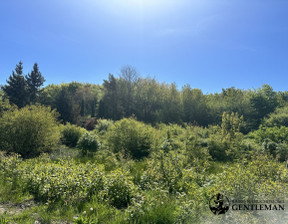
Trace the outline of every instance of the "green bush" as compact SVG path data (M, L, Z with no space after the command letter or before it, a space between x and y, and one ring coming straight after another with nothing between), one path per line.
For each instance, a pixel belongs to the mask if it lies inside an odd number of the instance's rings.
M228 156L226 152L229 148L229 143L227 141L223 141L216 139L211 139L208 143L208 147L209 153L212 157L214 159L218 161L226 161L228 158Z
M182 127L176 124L168 124L170 125L161 124L159 128L160 129L162 137L167 136L160 144L160 149L162 149L166 152L170 151L171 150L180 150L185 148L185 144L187 137L187 131Z
M108 144L114 152L124 152L125 155L128 155L135 159L141 159L149 154L150 150L153 146L153 137L155 130L150 126L130 118L128 119L126 118L116 122L108 131L107 136Z
M286 194L287 190L287 172L284 167L280 166L278 162L274 160L272 156L263 155L259 155L252 158L252 160L250 161L244 159L240 165L240 163L231 165L225 168L226 170L220 174L217 175L217 179L215 187L215 192L223 192L224 195L228 195L232 199L245 200L255 200L281 198Z
M33 106L27 106L21 109L16 109L12 111L6 111L0 119L0 149L21 154L24 158L36 156L44 152L48 152L56 146L59 142L60 137L59 132L59 127L57 121L57 117L58 115L55 110L53 110L49 107L31 105Z
M272 127L277 126L277 127L286 126L287 128L288 124L288 106L287 106L280 108L276 108L276 110L272 113L268 115L269 116L265 118L263 122L263 125L268 127Z
M281 162L283 162L287 160L288 158L288 148L287 143L278 143L274 142L269 139L265 139L262 144L262 151L266 152L266 153L270 154L275 158L276 158Z
M179 222L177 222L177 206L175 202L172 198L169 198L166 194L157 191L158 195L152 195L155 197L151 198L150 199L151 195L146 195L150 198L142 200L137 203L135 207L131 207L129 212L131 213L130 217L129 218L130 223L137 223L141 224L152 223L170 224L177 223L185 223L184 220L179 220Z
M249 137L254 138L258 143L262 143L265 139L269 139L277 143L286 142L284 141L288 142L288 127L283 126L279 127L275 126L276 127L268 127L260 126L259 129L249 134Z
M111 205L119 209L123 208L127 208L131 201L135 193L136 189L136 188L132 181L127 172L124 172L120 170L116 170L108 176L106 186L104 192L104 197L108 202Z
M79 164L72 160L60 160L55 162L45 155L35 158L23 161L18 158L16 154L11 156L0 158L0 171L6 174L7 182L11 182L15 185L15 180L19 179L22 180L22 187L34 196L36 200L44 202L60 202L65 204L78 202L81 200L89 200L91 196L99 193L103 189L105 176L104 178L103 167L102 165L97 166L88 163L84 164Z
M180 187L181 177L182 177L185 160L183 153L176 151L170 151L169 153L165 153L165 152L161 150L156 152L151 155L151 159L149 159L147 166L147 170L145 170L141 178L140 182L140 186L144 189L153 189L160 188L166 190L170 193L174 193L180 190L181 186Z
M97 124L95 125L95 129L97 130L99 134L103 134L107 132L108 128L113 124L113 121L111 120L103 119L99 119L98 121L97 119Z
M81 138L79 140L77 144L77 147L82 150L82 151L84 154L88 152L96 152L100 145L99 141L98 143L98 138L95 134L87 132L88 133L83 134Z
M272 127L265 127L261 125L259 129L253 132L249 133L248 137L252 139L257 143L261 145L264 152L269 153L282 162L288 159L287 153L288 151L288 127L283 126L277 127L278 126Z
M62 143L69 147L76 147L78 141L83 134L86 133L86 130L82 128L75 125L70 125L72 124L68 123L62 128L61 133L61 139Z
M284 144L280 143L278 145L277 143L276 153L276 157L280 162L284 162L284 161L288 160L288 147L287 143Z

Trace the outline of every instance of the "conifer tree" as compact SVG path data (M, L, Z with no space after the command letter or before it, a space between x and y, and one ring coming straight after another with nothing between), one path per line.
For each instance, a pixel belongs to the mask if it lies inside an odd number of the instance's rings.
M15 71L12 71L12 73L7 81L7 85L4 85L2 88L9 100L11 104L15 104L16 105L20 108L25 106L27 102L27 91L26 86L25 79L23 75L23 63L20 61L16 66Z
M30 102L34 104L35 103L38 101L39 95L41 91L40 88L42 86L45 81L45 80L40 71L37 63L35 63L33 67L33 69L30 74L26 75L26 80L29 97Z

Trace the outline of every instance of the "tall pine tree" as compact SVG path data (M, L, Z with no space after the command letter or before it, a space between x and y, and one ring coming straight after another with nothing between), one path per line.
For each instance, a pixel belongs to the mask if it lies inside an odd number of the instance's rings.
M20 108L25 106L27 102L27 91L26 86L25 79L23 75L23 63L20 61L16 66L15 71L12 71L12 73L7 81L7 85L4 85L2 88L9 100L11 104L15 104L16 105Z
M29 97L30 103L35 103L38 101L39 95L41 91L41 87L45 81L45 80L40 71L37 63L35 63L33 67L33 69L30 74L26 75L26 80Z

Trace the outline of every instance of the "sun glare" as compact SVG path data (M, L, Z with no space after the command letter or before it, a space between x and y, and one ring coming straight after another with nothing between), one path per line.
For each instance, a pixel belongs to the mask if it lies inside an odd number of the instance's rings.
M174 3L177 1L165 0L167 1L161 0L114 0L110 5L111 8L112 6L114 10L123 10L132 11L130 10L141 11L147 13L152 13L156 11L161 12L169 9L173 7L171 6L176 4Z

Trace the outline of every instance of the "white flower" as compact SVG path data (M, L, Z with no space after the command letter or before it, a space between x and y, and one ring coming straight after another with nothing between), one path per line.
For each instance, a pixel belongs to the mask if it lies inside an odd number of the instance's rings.
M90 211L93 211L93 208L91 206Z
M86 211L84 211L83 213L85 216L86 212Z

